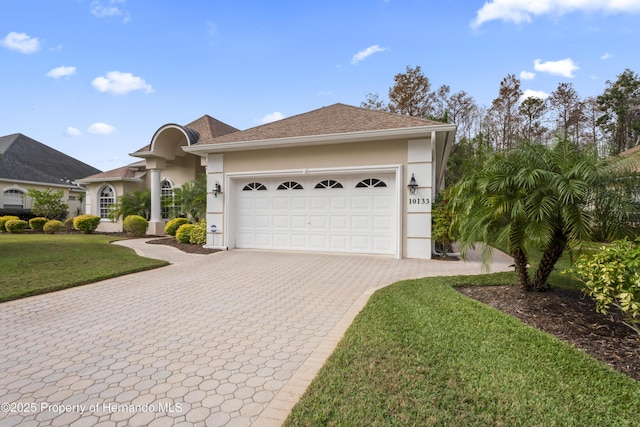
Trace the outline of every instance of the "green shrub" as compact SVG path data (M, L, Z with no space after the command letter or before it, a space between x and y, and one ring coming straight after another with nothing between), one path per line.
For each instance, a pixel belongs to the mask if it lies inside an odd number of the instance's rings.
M63 226L66 229L64 230L70 231L74 229L74 219L76 218L69 218L64 221Z
M577 259L575 268L569 271L584 284L584 292L595 300L597 312L607 314L611 306L617 307L622 312L625 324L634 330L640 336L640 238L633 242L626 240L614 241L611 246L603 247L593 255L582 255Z
M196 225L192 224L182 224L178 229L176 233L176 240L181 243L190 243L190 237L191 233L196 227Z
M123 225L124 231L137 237L143 236L146 232L148 227L148 221L144 217L137 215L130 215L124 218Z
M83 232L89 234L96 230L99 224L101 219L99 216L88 214L84 214L78 216L73 219L73 224L75 229Z
M206 245L206 231L207 233L206 224L206 220L202 220L195 224L195 228L191 230L190 237L190 244Z
M175 218L169 221L168 221L166 225L164 230L167 235L176 236L176 233L179 227L185 224L189 224L192 222L186 218Z
M48 219L43 217L36 217L29 220L29 224L30 228L34 230L38 230L43 229L44 225L47 223Z
M51 220L47 222L46 222L44 226L43 227L44 232L48 234L53 234L59 231L63 228L63 224L61 221L57 220Z
M23 232L24 230L28 228L28 222L23 220L17 219L13 219L6 221L5 226L6 230L10 233L14 234Z
M17 216L7 215L8 216L4 216L0 217L0 232L4 232L8 231L5 226L7 221L12 220L17 220L21 219Z

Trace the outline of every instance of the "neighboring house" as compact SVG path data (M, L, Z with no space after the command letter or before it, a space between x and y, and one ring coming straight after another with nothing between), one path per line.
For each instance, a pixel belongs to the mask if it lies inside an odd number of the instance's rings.
M150 187L152 194L152 211L149 234L162 234L165 222L162 216L162 196L167 197L168 187L174 188L204 172L207 176L207 247L224 249L247 248L378 254L392 255L398 258L430 258L433 250L431 238L431 203L437 191L443 187L444 168L455 136L455 125L340 104L329 106L243 131L239 131L207 116L185 126L170 124L160 127L153 136L150 144L131 155L145 159L118 172L112 171L79 180L87 186L87 211L105 217L104 229L109 226L102 208L129 189L126 184L137 184L139 188Z
M0 215L11 214L27 217L31 215L32 201L26 194L29 189L64 191L64 201L69 205L68 212L68 217L72 217L83 211L85 189L76 183L76 179L100 172L99 170L39 142L22 134L18 133L0 137Z

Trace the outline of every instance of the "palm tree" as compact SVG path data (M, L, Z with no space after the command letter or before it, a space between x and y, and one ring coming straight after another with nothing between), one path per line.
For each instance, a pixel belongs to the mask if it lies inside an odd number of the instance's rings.
M206 186L206 175L202 174L197 178L182 185L181 187L174 190L174 202L181 210L181 214L185 214L190 217L193 222L197 222L206 215L206 197L207 193Z
M580 148L574 143L563 138L550 146L526 143L505 152L495 154L479 167L467 174L450 192L454 222L463 253L480 240L488 249L486 255L490 255L490 247L506 248L513 258L519 284L525 291L546 289L546 282L556 263L568 247L579 248L580 244L598 237L615 238L634 233L633 219L638 209L639 176L631 160L615 157L600 159L595 150ZM528 253L531 248L542 250L542 258L532 279L528 272Z
M143 217L148 220L150 219L151 209L151 194L149 189L137 190L131 193L125 194L118 198L118 200L116 204L112 206L111 214L112 218L117 219L121 217L125 218L130 215L138 215Z

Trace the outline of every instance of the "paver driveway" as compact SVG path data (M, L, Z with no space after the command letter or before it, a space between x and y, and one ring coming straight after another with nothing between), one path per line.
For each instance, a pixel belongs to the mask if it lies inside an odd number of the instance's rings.
M0 304L0 426L72 426L280 425L372 291L397 280L427 276L478 273L482 271L479 262L452 262L399 260L383 257L236 250L209 255L176 256L173 265L68 290ZM508 259L497 258L491 270L507 270ZM174 248L152 250L169 251Z

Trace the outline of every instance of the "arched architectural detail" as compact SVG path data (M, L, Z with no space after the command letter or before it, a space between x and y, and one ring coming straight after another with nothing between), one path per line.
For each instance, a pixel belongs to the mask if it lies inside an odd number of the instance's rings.
M21 188L17 187L8 187L3 190L3 205L5 209L9 208L16 209L24 209L25 205L25 198L27 191Z
M161 212L162 220L166 220L170 219L174 209L174 186L172 182L166 178L161 181Z
M116 203L116 193L114 188L111 185L108 184L101 186L97 193L98 215L102 219L110 219L111 206Z
M180 147L185 146L190 146L198 142L199 136L198 132L189 128L175 124L165 124L156 131L151 140L150 149L151 154L169 160L173 160L178 155L183 157L184 153Z

